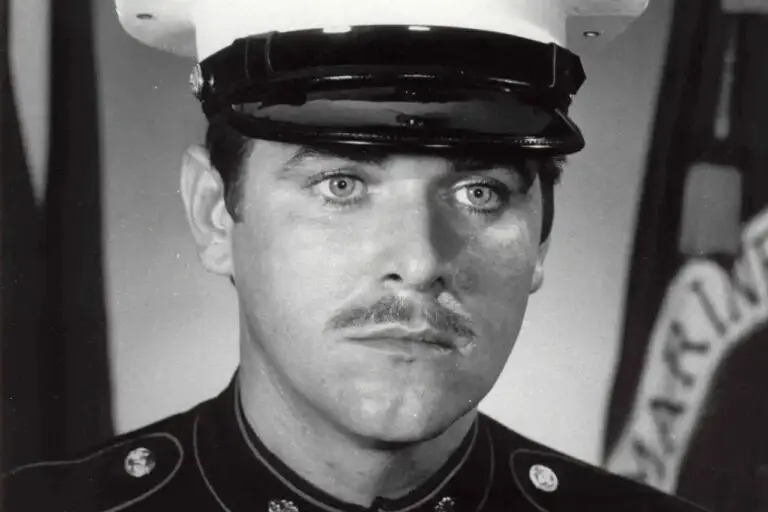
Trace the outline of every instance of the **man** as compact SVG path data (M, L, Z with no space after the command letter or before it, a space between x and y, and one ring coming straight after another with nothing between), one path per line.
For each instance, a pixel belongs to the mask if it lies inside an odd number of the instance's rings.
M5 476L10 505L19 510L111 510L414 511L699 510L695 506L573 460L516 434L478 412L476 407L496 381L514 345L530 293L540 288L553 211L553 191L563 157L582 149L584 140L566 110L585 77L577 56L553 43L563 39L566 16L576 8L567 1L381 2L327 1L318 11L297 0L269 3L250 0L169 2L118 0L118 14L129 32L152 45L188 52L192 35L200 63L191 81L210 123L204 147L190 147L184 158L180 191L204 267L233 281L240 302L240 366L229 387L219 396L188 411L119 438L77 460L23 467Z

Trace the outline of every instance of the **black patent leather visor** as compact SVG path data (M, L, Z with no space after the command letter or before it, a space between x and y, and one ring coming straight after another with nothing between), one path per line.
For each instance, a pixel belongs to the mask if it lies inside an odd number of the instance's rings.
M510 149L565 154L578 151L585 145L580 130L566 115L572 97L584 79L579 59L562 48L505 35L471 30L431 27L429 31L414 31L404 27L358 27L343 34L326 34L319 30L273 34L243 39L201 63L198 95L208 116L223 115L232 126L246 136L302 144L330 143L383 145L404 149L456 149L463 150Z

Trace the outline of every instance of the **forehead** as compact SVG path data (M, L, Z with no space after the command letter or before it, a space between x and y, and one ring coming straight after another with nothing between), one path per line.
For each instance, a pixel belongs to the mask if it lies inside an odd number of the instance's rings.
M416 160L436 162L453 171L472 171L496 168L508 168L520 171L529 167L530 158L512 154L475 154L467 152L441 152L430 150L402 152L392 148L377 146L348 144L328 145L298 145L262 140L257 140L252 155L269 167L279 171L297 169L319 163L336 161L374 166L384 166L399 161L411 161Z

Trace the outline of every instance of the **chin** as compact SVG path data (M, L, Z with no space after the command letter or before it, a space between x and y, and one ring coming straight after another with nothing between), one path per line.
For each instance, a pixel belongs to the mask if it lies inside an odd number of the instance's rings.
M454 422L449 422L436 424L434 423L417 423L413 422L387 425L373 424L355 422L355 423L349 426L353 434L373 444L393 446L406 445L410 445L428 441L438 437L446 431Z
M438 437L471 410L466 401L461 402L464 406L460 407L455 398L448 400L444 397L427 396L416 393L407 393L394 399L391 395L383 397L361 397L355 407L346 410L342 422L348 431L357 436L375 443L394 444L411 444L427 441Z

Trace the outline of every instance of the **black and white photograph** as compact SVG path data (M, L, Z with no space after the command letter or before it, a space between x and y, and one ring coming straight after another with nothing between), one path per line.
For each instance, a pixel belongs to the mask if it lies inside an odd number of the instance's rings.
M0 0L0 512L616 512L768 512L768 0Z

